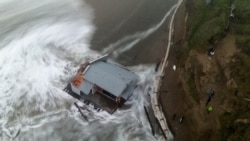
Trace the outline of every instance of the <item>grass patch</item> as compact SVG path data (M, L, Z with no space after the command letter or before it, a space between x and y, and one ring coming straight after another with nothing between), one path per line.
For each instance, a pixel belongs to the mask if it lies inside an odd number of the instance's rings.
M209 5L206 5L205 1L195 1L193 0L192 2L194 6L192 8L196 10L191 10L187 25L189 30L188 31L188 41L189 47L197 47L201 46L206 45L208 44L208 40L213 36L219 33L223 33L224 32L224 28L226 27L228 23L228 19L229 9L228 10L229 1L227 0L213 1L213 3Z
M239 95L230 101L230 102L234 108L234 112L233 110L232 113L225 113L220 117L220 121L222 126L221 131L221 139L222 141L233 140L242 141L246 141L250 140L250 124L238 123L234 122L238 119L250 119L250 102L242 99L243 97L246 98L250 98L250 68L250 57L242 53L235 56L235 62L231 64L230 69L231 67L232 73L232 77L235 79L238 86L238 91Z
M238 86L238 91L244 96L250 98L250 66L250 57L246 55L242 54L238 54L240 55L235 56L236 62L232 64L231 65L230 67L232 71L232 77L235 78L236 82Z
M197 103L199 103L200 100L199 97L196 86L196 81L195 79L197 75L197 71L196 68L200 68L197 66L199 65L195 63L197 62L195 58L192 57L190 60L191 65L191 69L190 67L187 73L189 74L189 75L187 83L189 93L193 100Z
M242 0L238 1L239 0L235 1L235 8L236 6L235 15L235 23L243 24L245 25L250 24L250 20L249 15L250 17L250 11L249 11L250 9L249 4L250 6L250 1L248 0Z
M241 141L246 141L250 140L250 124L236 123L234 122L238 119L250 119L250 102L242 99L243 97L250 98L250 17L250 0L233 0L236 9L234 12L235 17L233 20L229 20L230 10L230 0L212 0L212 4L206 5L205 0L191 0L187 2L187 8L189 12L189 17L187 23L187 37L186 37L189 49L203 50L206 47L211 45L215 40L219 41L223 39L226 35L225 28L231 29L229 31L237 37L236 42L237 47L241 49L241 53L235 56L235 61L229 64L231 71L231 76L236 82L238 87L237 90L238 94L229 94L232 91L225 88L225 92L227 91L229 92L226 98L228 99L230 98L231 107L233 107L231 112L226 112L220 116L221 128L220 136L222 141L234 140ZM192 68L188 69L189 77L187 83L188 83L189 91L192 98L197 102L199 102L199 97L197 91L195 80L196 70L197 65L195 65L195 61L191 59L192 64ZM220 77L217 77L217 80L222 83L221 85L225 84L227 80L224 73L224 71L220 66Z
M239 141L248 141L250 138L250 127L248 122L248 124L242 123L236 123L235 121L238 119L249 119L250 115L249 111L250 109L250 107L247 105L249 104L248 102L237 99L235 99L231 101L235 101L233 102L237 103L236 108L237 110L234 112L230 113L226 112L220 117L220 121L222 126L221 131L221 140L224 141L232 140Z
M188 84L189 92L191 96L197 104L198 102L199 104L199 97L197 93L195 81L194 77L195 79L194 72L193 72L189 75L191 76L188 81Z
M233 24L232 28L233 26L233 31L235 34L244 35L250 35L250 25L242 24Z
M237 47L242 50L242 52L249 56L250 56L250 36L240 36L242 37L237 37L236 42Z

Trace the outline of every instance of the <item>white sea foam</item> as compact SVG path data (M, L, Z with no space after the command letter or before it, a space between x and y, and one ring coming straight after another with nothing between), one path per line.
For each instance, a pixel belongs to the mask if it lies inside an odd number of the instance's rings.
M153 84L155 76L153 66L136 66L131 68L140 76L140 81L133 97L125 104L131 108L118 110L113 116L104 111L99 112L84 105L83 112L89 120L83 119L72 102L76 101L62 90L66 85L69 80L74 74L79 64L87 60L95 58L101 54L89 49L89 43L95 28L92 24L93 17L91 7L80 1L74 1L73 5L68 1L55 0L53 1L48 0L39 2L34 2L30 0L25 0L24 4L16 5L14 0L8 3L4 3L7 14L9 8L11 8L8 14L0 18L0 23L4 28L0 29L0 82L0 140L40 141L49 140L57 141L66 140L88 140L92 141L109 140L109 141L116 140L122 141L133 140L158 140L150 133L150 127L144 112L143 106L148 104L146 98L151 90L150 86Z

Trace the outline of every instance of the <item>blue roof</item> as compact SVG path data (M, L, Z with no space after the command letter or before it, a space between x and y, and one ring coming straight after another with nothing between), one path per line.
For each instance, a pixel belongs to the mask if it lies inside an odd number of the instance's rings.
M90 65L83 75L83 78L91 83L92 83L102 88L112 94L118 97L122 97L127 98L132 94L132 91L131 87L135 87L136 82L138 78L138 76L132 72L126 69L114 64L108 62L104 62L99 60L91 64ZM130 89L131 92L126 91Z
M93 84L86 80L83 80L83 81L79 87L79 88L84 94L88 95L94 86Z

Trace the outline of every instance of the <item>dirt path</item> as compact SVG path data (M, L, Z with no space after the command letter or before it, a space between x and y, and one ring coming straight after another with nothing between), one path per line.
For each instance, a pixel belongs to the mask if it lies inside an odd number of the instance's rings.
M237 87L237 85L229 85L232 80L230 77L230 70L228 67L232 61L234 56L238 51L235 45L235 36L228 34L226 38L219 42L219 44L215 51L215 54L212 58L208 57L207 52L200 52L193 50L186 52L186 58L182 67L177 65L182 63L178 61L177 57L180 50L185 50L186 45L183 39L183 35L185 30L185 21L186 13L184 5L178 13L176 23L175 39L174 48L171 48L169 58L168 67L165 73L165 78L163 83L160 97L163 107L163 111L164 111L171 129L174 134L175 141L181 141L185 140L194 141L200 140L219 141L220 137L219 130L221 125L219 118L225 111L230 111L230 105L227 101L228 97L226 88ZM195 81L195 86L197 101L187 91L188 82L185 77L190 77L191 74L189 70L190 68L194 70L193 78ZM210 87L214 89L216 93L209 104L215 109L210 113L207 112L207 108L205 104L208 98L206 91ZM176 71L172 70L172 65L176 65ZM181 123L179 121L181 117L185 117ZM194 59L193 64L190 60Z
M179 71L178 65L176 71L173 70L172 66L178 64L178 63L177 58L176 58L178 47L177 49L175 45L170 49L170 52L168 58L168 66L165 73L165 78L162 85L161 93L160 98L163 108L163 110L167 118L168 123L174 135L174 140L177 141L182 141L188 139L192 140L192 138L189 126L186 122L181 123L180 125L179 120L182 116L184 116L184 120L182 121L185 121L185 115L184 114L188 107L189 107L190 103L183 90L181 82L179 78L178 69ZM182 34L185 29L185 15L186 17L185 10L185 4L182 4L179 10L176 15L175 23L174 26L179 28L175 28L175 32L174 41L177 42L183 40L183 34Z

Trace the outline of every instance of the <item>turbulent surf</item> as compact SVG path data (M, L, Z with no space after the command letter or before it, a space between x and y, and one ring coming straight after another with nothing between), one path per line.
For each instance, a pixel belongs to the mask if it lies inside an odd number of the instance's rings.
M139 81L133 97L126 102L126 108L116 111L112 116L104 111L97 111L92 108L82 104L83 112L87 118L83 118L74 105L75 99L66 94L63 89L74 75L79 65L84 62L100 56L98 52L91 50L89 43L95 28L92 22L93 18L93 9L88 5L82 1L50 0L39 1L26 0L21 3L15 0L10 1L0 1L0 16L0 75L0 140L13 140L28 141L51 140L55 141L68 140L88 140L92 141L109 140L109 141L146 140L151 141L161 139L152 135L150 126L144 112L144 105L148 105L148 95L152 90L151 86L154 82L155 77L154 66L139 65L129 68L139 75Z

